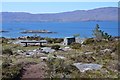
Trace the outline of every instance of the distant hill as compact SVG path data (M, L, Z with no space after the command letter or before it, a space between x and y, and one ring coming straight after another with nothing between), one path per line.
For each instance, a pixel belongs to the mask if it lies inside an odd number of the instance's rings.
M118 16L118 8L116 7L103 7L105 8L100 8L89 10L79 10L68 12L57 13L45 14L34 14L22 12L1 12L0 15L2 14L2 21L6 22L11 21L23 21L21 22L26 21L57 21L61 22L72 21L117 21L118 19L117 20Z

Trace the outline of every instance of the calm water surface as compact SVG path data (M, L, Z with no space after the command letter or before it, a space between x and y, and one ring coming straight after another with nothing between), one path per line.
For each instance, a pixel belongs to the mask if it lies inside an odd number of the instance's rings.
M95 27L97 23L98 24L100 25L100 29L103 30L103 31L108 33L113 36L118 36L118 22L108 21L91 21L87 22L8 22L2 23L1 27L2 27L3 30L6 30L10 32L1 34L1 36L12 38L14 37L27 36L32 36L36 34L24 34L20 33L21 32L25 30L43 30L43 29L55 32L58 32L55 34L37 34L38 35L42 37L62 37L60 38L71 36L74 34L80 34L80 37L86 38L87 37L92 37L92 31Z

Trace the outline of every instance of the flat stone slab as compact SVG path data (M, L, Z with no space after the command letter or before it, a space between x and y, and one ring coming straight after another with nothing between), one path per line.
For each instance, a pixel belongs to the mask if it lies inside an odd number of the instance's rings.
M44 59L48 60L46 59L50 58L55 58L62 59L66 59L66 57L58 55L54 56L53 55L49 55L46 57L39 57L43 60Z
M66 57L58 55L57 56L56 58L65 59L66 59Z
M90 63L89 64L87 63L74 63L73 65L77 67L80 71L80 72L84 72L88 70L98 70L102 68L102 65Z
M85 52L87 53L83 53L86 54L93 54L95 52Z
M105 50L100 50L100 52L104 53L113 51L110 49L103 49Z
M51 53L55 52L55 50L50 48L51 47L43 47L45 48L41 48L42 52Z
M46 59L47 61L48 57L39 57L43 60Z

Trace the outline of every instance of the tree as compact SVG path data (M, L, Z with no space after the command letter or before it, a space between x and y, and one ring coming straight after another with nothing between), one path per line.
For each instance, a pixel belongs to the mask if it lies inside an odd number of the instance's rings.
M103 37L102 38L103 34L103 31L99 30L99 28L100 28L98 24L96 24L96 26L94 30L93 31L93 37L94 35L99 42Z
M109 33L104 33L104 39L110 40L109 39L113 36L109 35L107 34Z
M100 28L98 24L96 24L96 26L94 30L93 29L93 34L99 42L100 40L105 39L109 40L112 36L107 33L106 33L103 31L98 28Z

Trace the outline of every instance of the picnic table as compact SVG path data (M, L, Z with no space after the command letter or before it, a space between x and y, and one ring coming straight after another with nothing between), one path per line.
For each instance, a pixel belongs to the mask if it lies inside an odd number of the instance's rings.
M20 43L25 43L25 47L29 46L28 45L28 43L40 43L40 46L42 46L42 43L48 43L45 41L23 41Z

